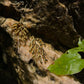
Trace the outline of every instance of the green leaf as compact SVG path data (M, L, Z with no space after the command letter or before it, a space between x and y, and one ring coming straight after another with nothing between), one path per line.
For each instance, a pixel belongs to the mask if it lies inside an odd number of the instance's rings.
M81 59L81 57L79 53L77 52L84 52L84 40L80 41L82 40L79 40L78 45L80 47L73 48L69 50L63 54L62 55L61 57L56 60L55 60L54 64L49 66L48 69L49 71L57 75L69 75L77 73L81 71L84 67L84 59Z
M79 39L78 46L82 48L84 48L84 38L81 42L81 39Z

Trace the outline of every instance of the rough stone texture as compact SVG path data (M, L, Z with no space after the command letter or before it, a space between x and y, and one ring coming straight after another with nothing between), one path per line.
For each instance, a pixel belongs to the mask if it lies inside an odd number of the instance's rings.
M77 21L75 21L74 16L75 16L79 17L80 15L83 17L82 13L78 14L80 12L78 11L77 11L76 7L80 7L81 9L81 5L82 1L76 1L70 2L72 1L52 0L28 0L30 1L24 0L19 1L17 0L13 0L15 1L9 0L2 0L0 3L0 32L3 32L1 33L0 34L0 46L1 56L2 62L1 62L3 66L9 66L9 68L7 68L7 71L13 70L9 75L4 73L4 69L3 67L0 73L3 71L3 72L5 75L5 77L8 77L7 84L9 79L11 84L12 79L14 79L14 84L59 84L80 84L80 83L70 76L57 76L51 73L47 70L47 68L50 64L54 63L54 60L60 57L62 53L61 51L64 51L70 48L77 46L78 38L84 36L81 34L80 36L80 31L78 32L79 28L78 30L76 26ZM74 11L76 15L72 16ZM10 79L12 73L13 78L11 78ZM8 12L7 13L7 14L4 13ZM82 24L80 23L79 23L80 25ZM1 67L1 63L0 65Z
M72 83L73 84L80 84L79 82L74 80L72 77L65 76L59 77L61 76L57 76L53 74L48 71L47 72L47 68L50 64L54 63L54 60L58 58L59 58L62 53L63 52L58 51L53 49L51 45L43 42L40 38L36 38L30 34L29 33L26 27L26 30L24 25L20 23L15 23L17 22L13 20L7 20L5 21L9 21L5 23L5 22L1 25L9 34L13 40L13 44L12 46L7 48L6 50L6 54L7 52L10 57L11 55L11 61L13 64L13 66L15 70L19 77L18 82L20 82L20 81L24 84L29 84L27 83L32 84L32 83L35 84L46 84L44 83L51 84L58 84L63 83L61 84L66 84L70 81L71 81L70 84ZM28 38L24 39L26 38L23 36L27 36ZM7 57L3 58L6 59L6 58ZM13 25L11 24L14 23ZM22 34L22 38L21 36ZM16 53L15 51L16 49ZM4 61L5 63L5 60Z

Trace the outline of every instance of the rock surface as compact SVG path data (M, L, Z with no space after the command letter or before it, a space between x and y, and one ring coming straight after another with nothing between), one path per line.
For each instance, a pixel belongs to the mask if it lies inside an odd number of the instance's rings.
M17 1L19 0L10 1L12 0L4 0L0 2L0 13L1 11L0 18L0 33L1 31L4 32L0 34L0 47L2 55L1 55L3 63L4 63L9 66L12 66L9 68L13 68L13 72L12 73L15 78L15 81L17 81L15 84L59 84L81 84L80 82L75 80L74 77L68 76L58 76L51 73L47 70L47 68L49 65L54 63L54 59L55 60L61 56L63 52L61 51L64 51L70 48L77 46L77 44L79 37L82 37L76 29L74 25L74 21L73 16L72 17L69 13L71 9L69 11L69 6L65 5L69 2L66 1L66 3L61 1L62 0L40 0L33 0L29 1L25 0ZM79 4L77 0L77 2L74 1L73 6L75 3ZM68 4L72 7L71 5L72 1ZM10 79L11 75L10 74L9 80ZM6 43L7 40L7 45L5 45ZM4 13L7 12L7 14Z

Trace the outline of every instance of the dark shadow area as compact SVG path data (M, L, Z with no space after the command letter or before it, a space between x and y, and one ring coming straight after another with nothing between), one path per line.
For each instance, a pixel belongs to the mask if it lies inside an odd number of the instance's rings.
M82 84L84 84L84 68L82 71L74 75ZM84 59L84 53L83 52L79 52L80 56L81 54L82 59Z
M76 78L77 79L83 84L84 84L84 68L82 71L74 75Z
M69 5L66 7L68 7L69 13L72 17L73 18L74 26L78 33L84 38L84 27L83 29L84 25L84 0L79 0L81 1L75 0L72 2L67 4Z
M8 33L7 34L5 30L0 27L0 84L18 84L17 79L18 77L15 71L11 62L11 58L12 60L11 56L8 55L6 51L6 48L7 50L9 46L12 46L12 40L9 34ZM4 59L5 59L5 60L4 61Z
M3 51L4 48L4 50L8 48L10 46L12 46L12 39L8 33L2 28L0 26L0 46Z
M4 5L0 3L0 16L7 18L12 18L18 21L19 21L21 17L21 13L16 10L12 5L8 6L4 6Z

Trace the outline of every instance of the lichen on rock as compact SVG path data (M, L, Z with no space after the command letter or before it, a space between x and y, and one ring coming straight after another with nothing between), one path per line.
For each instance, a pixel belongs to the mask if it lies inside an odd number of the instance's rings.
M8 6L5 2L1 3L0 4L2 4L2 8L5 7L3 10L4 11L10 10L11 13L8 13L6 17L4 14L0 18L0 25L10 37L12 40L12 45L6 48L4 48L5 53L11 58L10 62L13 66L14 69L17 74L18 84L80 84L80 82L75 80L74 81L74 77L68 76L58 76L51 73L47 70L48 66L54 63L54 60L58 59L62 54L63 52L59 50L65 50L74 46L80 36L77 32L73 25L73 21L71 16L68 13L69 10L65 4L60 2L60 0L37 0L33 0L29 1L25 0L21 0L21 2L17 0L13 0ZM0 42L0 47L4 47L3 41ZM16 13L16 15L15 15L11 17L9 16L13 15L12 11L14 11L14 14ZM25 3L27 4L26 6L25 7ZM12 7L13 9L9 8ZM28 3L29 3L30 3L29 6ZM0 35L2 34L3 36L2 32ZM11 0L6 0L9 1ZM6 8L7 6L7 10ZM5 41L4 42L5 44ZM2 46L1 45L2 43Z

